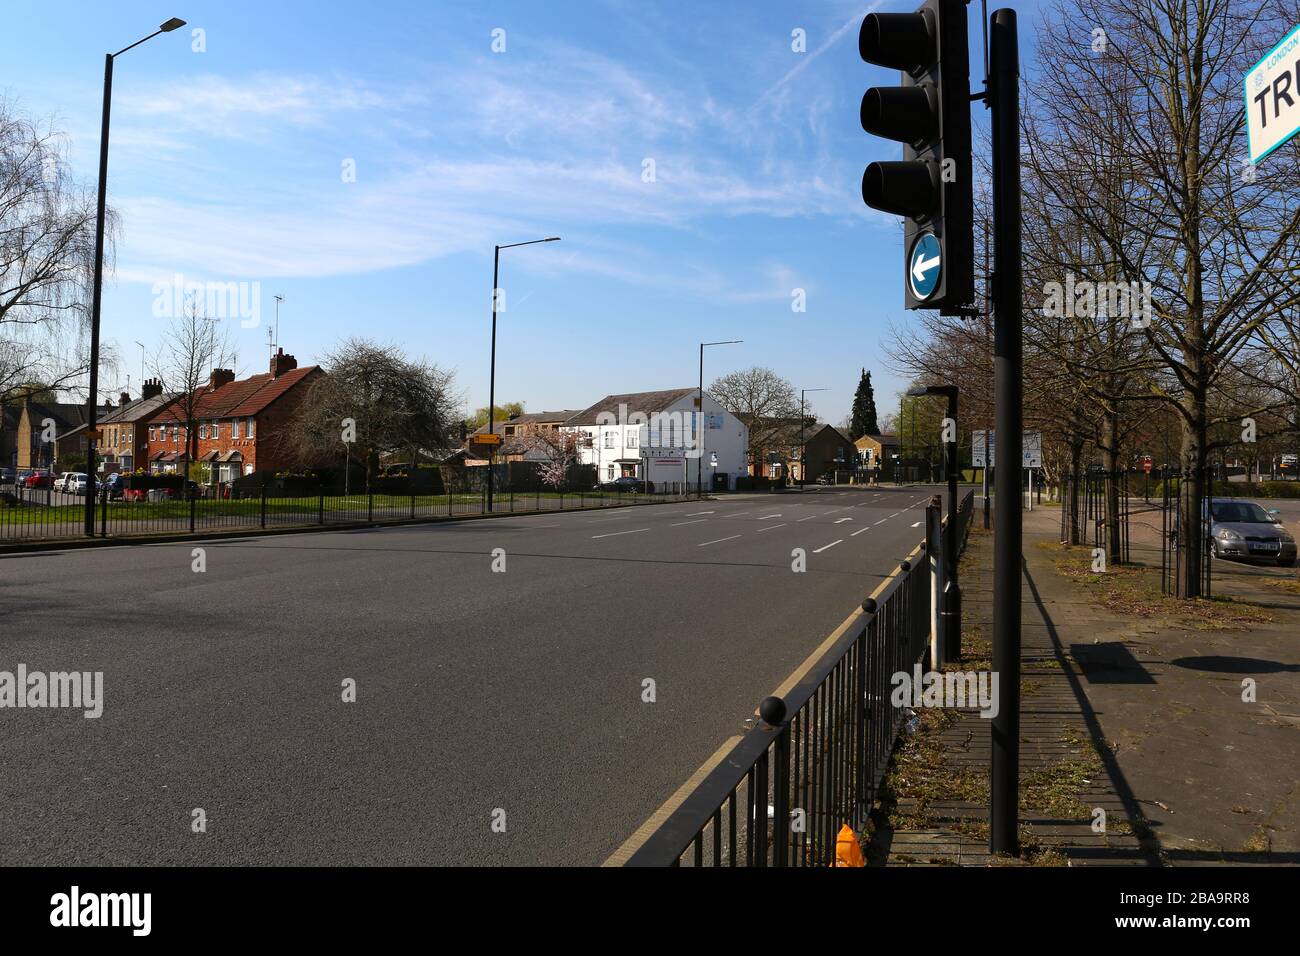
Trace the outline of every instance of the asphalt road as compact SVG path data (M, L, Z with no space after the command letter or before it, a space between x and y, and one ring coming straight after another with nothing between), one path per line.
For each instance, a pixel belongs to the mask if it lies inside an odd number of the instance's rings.
M924 502L935 490L917 487L730 496L723 500L368 530L0 556L0 671L104 671L104 711L98 720L65 709L0 709L0 864L597 864L622 843L729 735L743 731L759 700L777 687L923 536ZM796 546L807 551L807 573L790 569ZM203 808L208 832L192 833L193 809ZM357 702L342 702L344 679L356 680ZM506 573L491 571L495 548L505 549ZM206 572L191 570L196 546L206 550ZM655 681L656 702L642 702L644 679ZM492 832L495 810L505 810L505 833Z

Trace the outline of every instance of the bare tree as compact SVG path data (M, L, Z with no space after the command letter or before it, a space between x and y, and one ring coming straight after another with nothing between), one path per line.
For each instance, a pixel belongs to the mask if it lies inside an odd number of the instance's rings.
M170 416L182 433L183 443L178 470L183 477L189 478L189 464L197 456L198 418L203 399L211 391L212 373L235 363L235 353L221 320L208 316L199 297L191 294L187 299L181 315L172 319L162 338L159 350L152 363L153 372L161 384L164 393L174 393L175 397L169 407Z
M0 401L24 395L30 382L58 390L77 384L89 369L83 337L89 314L88 304L94 259L95 203L93 194L71 178L63 137L40 126L0 100Z
M1242 401L1224 387L1224 375L1279 312L1300 305L1297 239L1300 211L1295 143L1275 156L1267 170L1245 169L1245 120L1240 87L1242 73L1275 42L1295 11L1290 0L1059 0L1044 16L1037 42L1041 58L1052 65L1030 86L1026 112L1027 143L1044 142L1080 163L1098 162L1109 175L1091 176L1091 194L1079 195L1076 177L1041 177L1034 185L1086 229L1085 262L1104 263L1104 271L1122 283L1151 283L1151 323L1141 330L1156 369L1144 383L1149 393L1174 410L1181 422L1180 463L1190 492L1182 497L1180 593L1198 596L1204 547L1199 502L1204 492L1213 425L1242 415ZM1104 116L1105 134L1067 135L1089 116Z
M797 422L799 411L798 397L793 385L769 368L755 367L717 378L709 387L708 392L729 411L741 418L749 429L748 453L751 465L756 471L762 464L756 459L766 449L783 440L789 431L791 420Z
M422 360L408 360L398 347L350 337L322 361L327 373L310 384L292 429L282 436L290 448L304 461L337 459L343 446L357 445L366 466L366 490L383 454L408 453L414 463L419 455L451 448L453 430L459 430L461 405L453 391L454 375Z

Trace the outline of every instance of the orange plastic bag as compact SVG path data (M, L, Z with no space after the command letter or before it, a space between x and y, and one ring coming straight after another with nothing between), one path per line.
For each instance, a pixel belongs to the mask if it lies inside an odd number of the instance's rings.
M835 867L865 867L866 864L856 834L850 826L845 823L837 835Z

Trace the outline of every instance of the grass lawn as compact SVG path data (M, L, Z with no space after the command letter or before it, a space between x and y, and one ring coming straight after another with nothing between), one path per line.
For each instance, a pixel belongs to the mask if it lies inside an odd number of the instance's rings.
M364 517L372 510L377 517L409 515L413 504L417 516L449 510L460 514L483 507L484 495L479 493L432 495L399 495L375 494L372 499L364 494L341 496L282 498L267 497L265 507L267 516L295 516L310 524L320 514ZM6 527L31 528L77 528L84 519L84 505L23 503L7 507L0 503L0 537ZM191 502L179 500L152 502L109 502L106 511L110 530L120 530L124 526L173 520L189 522ZM630 503L644 498L626 493L593 491L585 493L527 492L495 494L495 510L533 510L540 502L562 500L563 506L574 507L605 500ZM245 518L252 524L260 518L263 505L261 497L229 500L201 499L194 502L196 519L201 522L212 519ZM95 508L97 526L103 521L105 509L101 502Z

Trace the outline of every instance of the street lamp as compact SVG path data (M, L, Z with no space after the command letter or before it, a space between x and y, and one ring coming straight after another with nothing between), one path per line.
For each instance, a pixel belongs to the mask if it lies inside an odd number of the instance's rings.
M561 240L559 236L542 239L494 246L494 274L492 296L492 320L489 413L489 435L494 436L495 357L497 317L499 301L499 253L503 249ZM487 511L492 511L493 505L495 456L495 443L489 438L489 464L486 505Z
M806 469L805 417L805 401L804 396L809 392L817 392L829 390L829 388L821 388L801 389L800 420L801 433L800 452L800 468L799 485L801 492L804 486Z
M91 477L87 482L85 501L85 532L87 536L94 536L95 484L93 478L95 474L98 372L102 289L102 275L111 94L114 58L162 33L171 32L185 25L185 21L173 17L161 24L155 32L114 53L106 54L101 129L93 285L89 388L87 422L87 472Z
M697 498L702 498L702 459L705 448L706 426L703 409L703 371L704 349L708 347L730 344L742 344L744 340L730 340L715 342L701 343L699 354L699 390L697 399L699 434L699 456L697 460Z
M951 661L960 657L961 597L957 568L958 564L956 527L957 513L957 487L958 469L956 424L958 411L958 388L954 385L915 386L907 391L909 397L940 395L947 397L946 417L951 421L952 436L946 443L946 465L948 492L948 533L945 537L944 546L945 583L941 613L945 631L944 658Z

